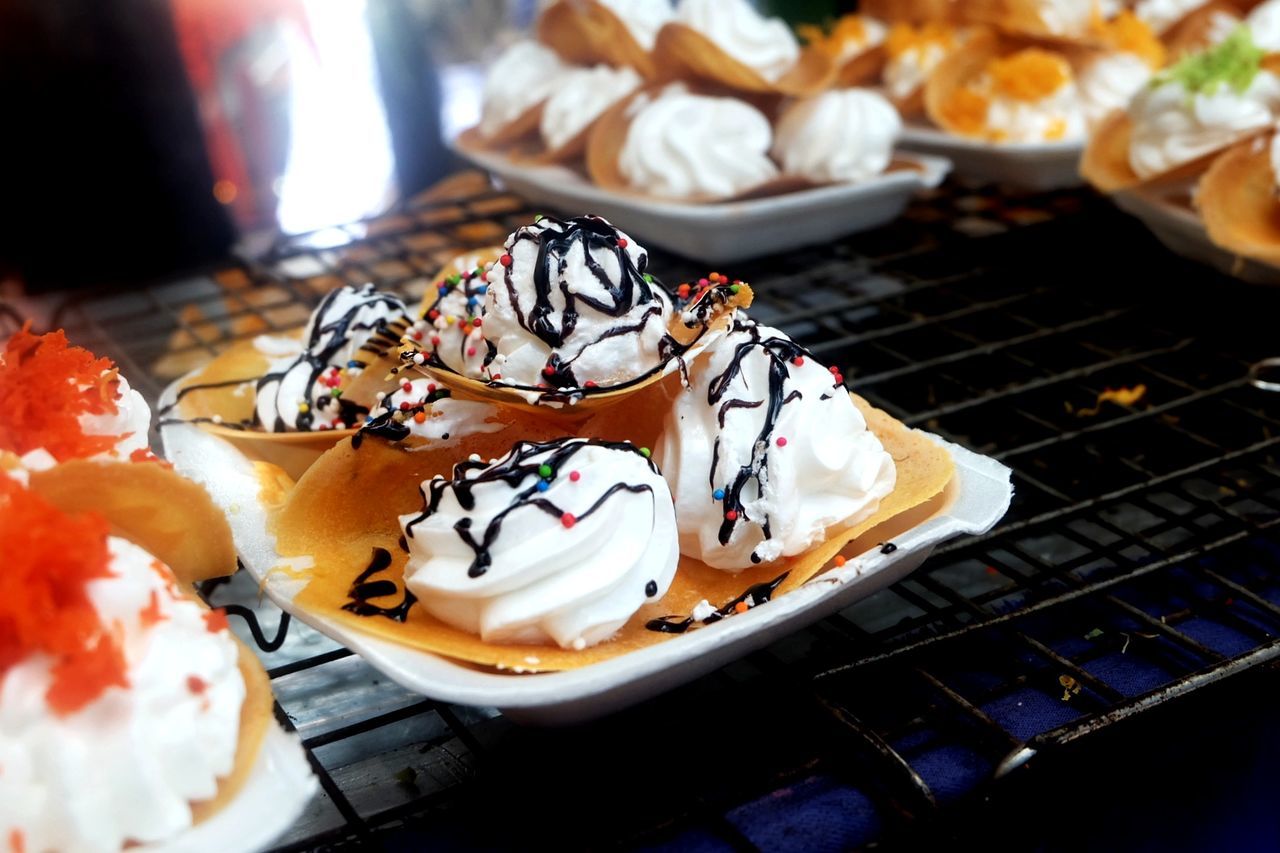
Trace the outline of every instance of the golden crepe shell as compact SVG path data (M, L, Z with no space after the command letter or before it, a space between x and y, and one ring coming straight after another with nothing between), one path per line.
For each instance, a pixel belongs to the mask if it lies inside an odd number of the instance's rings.
M1199 183L1196 201L1210 238L1216 244L1241 256L1280 266L1280 201L1277 197L1277 183L1270 156L1272 137L1248 139L1225 151L1214 161Z
M655 78L656 72L653 56L638 43L625 24L610 8L594 0L559 0L548 7L539 18L537 25L538 39L553 49L567 62L582 65L606 64L632 67L646 78Z
M659 31L653 53L660 80L697 80L744 92L802 97L813 95L829 87L835 80L837 71L828 52L812 48L803 48L796 64L776 81L769 81L757 71L741 62L699 31L680 23L668 23Z

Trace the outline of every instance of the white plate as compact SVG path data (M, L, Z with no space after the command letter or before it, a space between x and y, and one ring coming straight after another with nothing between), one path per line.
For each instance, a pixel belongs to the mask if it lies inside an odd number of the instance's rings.
M236 797L211 818L168 842L139 846L137 850L149 853L208 853L212 851L244 852L264 850L290 826L300 815L317 788L317 782L296 737L286 733L273 722L268 729L251 774Z
M242 563L278 606L364 657L369 663L406 688L438 700L467 705L498 707L514 719L539 724L563 724L593 718L637 703L685 683L868 596L912 571L943 541L961 535L988 531L1008 509L1012 493L1009 469L995 461L933 437L951 452L957 470L944 496L925 518L919 510L899 520L905 529L887 531L897 549L888 555L877 549L861 555L848 554L845 567L832 569L770 603L654 646L576 670L523 676L480 671L434 654L409 648L353 630L349 625L299 610L293 599L304 584L268 570L286 563L276 552L265 509L258 502L259 481L249 460L229 443L188 423L162 426L161 437L167 458L185 475L203 484L228 515ZM173 385L162 396L161 407L173 400Z
M1035 143L1008 143L1000 144L956 136L935 128L909 124L905 126L899 138L899 145L905 149L946 157L952 162L954 174L961 177L1016 186L1033 190L1047 190L1079 186L1085 184L1077 169L1084 149L1084 141L1066 141Z
M1245 259L1226 249L1219 247L1210 240L1202 220L1186 202L1187 192L1185 188L1145 188L1116 193L1113 197L1118 207L1141 221L1159 241L1174 253L1210 266L1226 274L1254 284L1280 285L1280 269L1262 262Z
M569 167L517 165L501 155L488 152L462 151L458 152L499 178L508 188L530 200L571 215L590 213L604 216L641 241L714 264L734 262L827 241L884 224L900 215L915 192L938 186L951 166L943 158L913 155L898 158L919 165L919 170L898 170L857 184L838 184L749 200L699 204L655 200L603 190Z

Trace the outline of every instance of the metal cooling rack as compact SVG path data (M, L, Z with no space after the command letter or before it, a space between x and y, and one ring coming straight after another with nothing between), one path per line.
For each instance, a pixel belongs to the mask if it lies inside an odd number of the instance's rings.
M1275 298L1173 259L1099 200L1071 192L1016 198L952 186L915 204L903 220L875 232L729 269L756 288L755 318L785 330L843 373L860 393L899 418L1001 459L1014 469L1017 493L1011 513L990 534L949 544L909 578L792 637L640 708L567 731L522 730L492 710L448 706L408 693L323 637L260 602L247 577L205 586L213 605L231 605L236 629L257 646L274 682L278 716L301 736L324 791L282 843L283 849L432 843L436 847L527 845L545 837L565 846L659 845L716 849L777 848L780 838L809 843L814 811L836 803L846 825L820 842L844 848L920 832L1039 755L1280 656L1280 465L1280 401L1248 383L1249 365L1271 355ZM497 242L535 211L466 174L376 220L257 248L224 269L131 292L85 294L66 300L50 317L75 340L113 357L152 400L162 385L241 338L300 325L322 293L342 282L371 281L415 299L454 252ZM655 252L651 266L669 283L708 272L694 263ZM1105 390L1143 385L1146 394L1127 404L1098 401Z

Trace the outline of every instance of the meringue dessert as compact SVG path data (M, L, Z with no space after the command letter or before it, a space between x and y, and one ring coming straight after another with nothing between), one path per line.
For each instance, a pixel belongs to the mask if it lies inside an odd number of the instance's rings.
M5 570L0 577L0 665L0 834L13 850L120 851L139 844L178 842L183 833L224 806L239 790L254 763L271 717L271 697L261 665L230 635L224 615L182 595L170 569L134 543L111 534L108 520L92 513L67 514L10 479L0 475L0 549L5 555Z
M669 413L654 457L669 483L676 502L681 552L717 568L733 571L803 553L835 530L848 527L872 515L895 485L895 465L844 390L842 379L782 333L739 316L731 333L716 341L690 386L679 394Z
M675 510L666 484L648 455L631 444L568 437L545 444L517 443L507 455L494 462L461 462L450 479L439 477L422 484L425 504L421 512L400 517L409 552L404 582L426 611L443 622L493 643L555 643L562 648L583 649L610 637L647 601L659 599L669 588L678 560Z
M805 179L816 184L861 181L881 174L888 168L902 124L897 111L883 96L869 89L841 89L790 102L784 109L778 123L772 153L786 175Z

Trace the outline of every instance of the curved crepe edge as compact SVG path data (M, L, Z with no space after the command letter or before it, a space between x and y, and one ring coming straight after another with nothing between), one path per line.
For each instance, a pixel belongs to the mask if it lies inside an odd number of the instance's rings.
M88 460L71 460L30 475L30 487L65 512L95 512L109 520L113 533L136 543L171 568L180 581L187 584L233 574L238 566L230 528L224 515L203 487L156 462L100 462Z
M566 61L581 65L603 63L615 66L630 66L647 79L655 77L656 70L653 57L639 44L625 24L610 8L594 0L560 0L543 11L537 23L538 40L549 46Z
M1064 33L1054 32L1041 13L1041 3L1036 0L962 0L956 4L957 14L965 21L997 27L1004 32L1062 44L1077 45L1096 45L1098 40L1089 21L1082 32Z
M1271 163L1269 139L1257 138L1237 144L1217 158L1200 181L1196 202L1210 238L1215 244L1239 255L1272 264L1280 264L1280 201L1277 197L1276 177Z
M1004 40L992 29L984 27L975 29L969 37L940 61L923 85L923 104L926 115L933 124L951 134L966 138L975 138L973 134L966 132L948 119L946 107L954 93L968 84L983 71L989 61L1001 53L1005 48Z
M253 772L269 727L273 721L273 696L267 674L261 663L247 647L237 639L238 653L238 666L246 687L245 699L241 707L240 721L235 761L231 773L220 779L217 792L213 798L192 803L193 824L198 824L214 816L234 800Z
M390 569L379 578L396 580L401 590L407 556L398 543L401 533L398 516L421 508L420 482L437 471L390 445L365 443L359 451L334 452L309 472L308 479L300 483L274 525L283 556L311 555L316 561L309 584L295 599L298 607L368 635L468 663L508 670L549 671L578 668L678 637L645 629L647 620L674 614L684 617L703 599L722 606L751 586L788 574L775 596L783 595L823 572L838 552L854 558L878 545L876 530L941 496L955 471L949 452L931 438L904 425L854 396L854 400L897 465L896 487L870 519L838 533L804 554L749 568L737 574L714 569L683 556L671 588L659 602L647 604L609 641L576 652L552 646L490 644L428 616L422 608L413 608L404 624L380 617L359 617L341 610L353 578L368 565L372 547L383 547L395 556ZM580 434L620 440L661 424L661 401L649 400L633 409L637 418L615 418L609 423L588 422ZM388 500L375 509L354 496L366 482ZM371 449L366 459L355 456Z
M1260 128L1237 137L1225 146L1159 174L1143 178L1138 176L1130 164L1129 151L1133 127L1131 119L1124 110L1116 110L1103 119L1088 139L1080 163L1080 175L1099 191L1109 194L1141 186L1154 186L1191 180L1201 175L1228 146L1256 137L1268 130Z
M1230 15L1240 22L1240 8L1225 0L1215 0L1189 12L1158 34L1161 41L1165 46L1170 65L1189 54L1201 51L1211 46L1210 36L1217 28L1215 18L1220 14Z
M769 81L758 72L735 58L702 33L686 25L673 22L664 25L657 35L653 57L660 81L687 80L704 80L737 90L762 94L778 94L800 97L812 95L830 86L835 79L837 70L827 52L810 47L802 48L795 65L775 81Z
M859 7L860 13L891 23L903 22L917 24L932 22L959 23L963 18L961 5L965 0L861 0Z
M486 136L481 132L478 124L462 132L455 140L455 145L464 151L471 150L483 151L502 150L516 145L536 135L540 125L545 99L527 109L492 136Z

